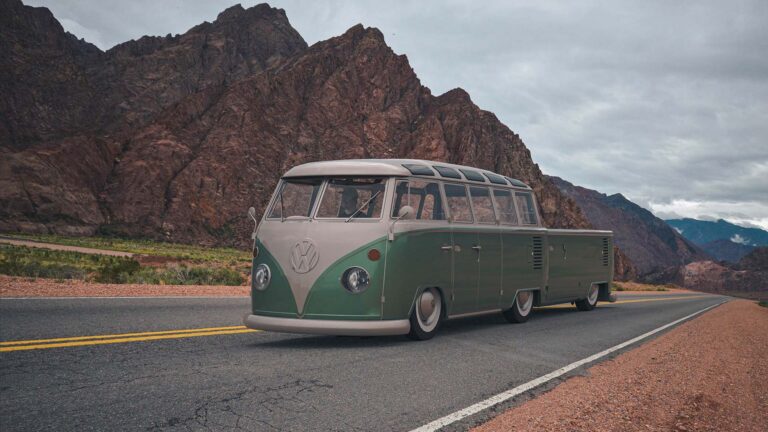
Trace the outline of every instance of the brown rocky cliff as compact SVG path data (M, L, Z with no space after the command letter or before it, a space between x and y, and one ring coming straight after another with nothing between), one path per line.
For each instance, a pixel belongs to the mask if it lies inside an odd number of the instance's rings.
M159 114L188 96L227 84L276 64L287 57L306 49L306 43L290 25L283 11L262 4L245 10L238 5L227 9L212 23L202 23L181 36L146 37L119 45L105 53L65 32L47 9L24 6L17 0L0 0L2 27L0 66L3 100L0 111L0 229L5 230L50 231L72 234L91 234L108 220L103 198L104 189L129 137Z
M533 163L522 141L492 114L479 109L460 88L435 98L419 81L405 57L393 53L378 30L355 26L343 35L315 45L287 63L235 83L219 94L193 96L132 138L106 193L112 228L129 234L160 235L184 241L201 240L215 243L227 237L245 239L251 223L244 217L244 209L253 204L261 213L281 173L298 164L316 160L362 158L407 157L443 160L486 168L519 178L530 184L539 194L546 224L551 226L580 227L588 225L574 203L564 198Z
M73 133L27 145L26 151L0 144L6 158L0 164L0 204L0 229L45 230L70 233L109 232L190 242L246 244L251 226L244 213L251 204L262 210L281 173L297 164L315 160L369 157L413 157L442 160L482 167L521 179L535 188L547 226L573 228L590 226L577 206L544 177L522 141L491 113L479 109L461 88L436 97L419 82L406 57L392 52L378 30L355 26L343 35L316 44L307 49L282 12L263 5L246 10L235 6L222 13L214 23L205 23L180 36L139 39L96 55L105 68L94 76L100 95L107 88L122 99L120 103L105 101L107 115L98 131L74 128ZM94 68L84 67L85 75Z

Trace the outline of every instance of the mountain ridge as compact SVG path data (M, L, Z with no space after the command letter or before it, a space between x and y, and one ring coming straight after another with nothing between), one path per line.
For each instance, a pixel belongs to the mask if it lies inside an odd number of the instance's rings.
M0 231L37 231L70 234L115 234L208 244L246 244L250 225L243 211L253 204L261 212L280 174L295 164L323 159L362 157L409 157L441 160L480 167L525 180L536 191L544 222L551 227L582 228L590 226L580 209L543 175L520 137L499 121L495 115L476 106L466 92L458 88L435 97L419 80L405 56L393 53L379 30L356 25L341 35L309 46L290 25L284 12L262 4L251 8L233 7L222 12L213 23L201 23L182 35L140 38L94 54L84 68L70 68L72 73L59 78L66 83L84 74L92 77L90 87L73 87L77 95L106 94L92 105L76 100L66 102L84 111L97 127L82 126L80 116L67 123L52 123L42 136L31 126L41 118L34 105L0 105L0 111L24 139L15 143L8 135L0 135ZM40 91L42 107L58 106L65 115L67 105L46 90L53 68L47 68L12 92ZM5 48L0 64L10 72L20 58L34 58L41 49L55 59L57 46L30 44ZM18 39L26 17L40 13L16 0L1 0L18 26L5 31ZM53 38L62 37L62 27L40 22L41 30ZM29 113L30 122L15 121Z

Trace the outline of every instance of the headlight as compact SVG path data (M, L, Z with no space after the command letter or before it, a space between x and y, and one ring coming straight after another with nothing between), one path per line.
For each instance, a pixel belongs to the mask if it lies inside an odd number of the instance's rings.
M257 266L253 274L253 288L259 291L265 290L269 284L271 279L271 270L267 265L262 263Z
M370 278L368 272L364 269L360 267L351 267L344 272L341 279L343 287L352 293L359 293L365 291L370 285Z

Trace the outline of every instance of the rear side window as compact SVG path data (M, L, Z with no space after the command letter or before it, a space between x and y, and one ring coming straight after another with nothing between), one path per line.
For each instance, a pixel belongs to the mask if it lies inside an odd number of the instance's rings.
M445 184L444 187L450 213L454 221L470 223L473 221L469 200L465 186L453 184Z
M479 187L471 186L470 191L471 199L475 217L478 223L495 223L496 221L493 205L489 189L484 187Z
M537 217L532 197L530 192L515 192L515 201L520 213L520 217L522 224L535 225L537 224Z
M405 217L408 219L425 220L445 220L445 213L440 192L438 183L415 179L398 181L395 189L395 193L392 217L397 217L403 207L410 206L413 210L412 216Z
M516 211L512 192L510 190L494 189L493 192L497 207L496 208L499 217L502 224L518 225L518 220Z

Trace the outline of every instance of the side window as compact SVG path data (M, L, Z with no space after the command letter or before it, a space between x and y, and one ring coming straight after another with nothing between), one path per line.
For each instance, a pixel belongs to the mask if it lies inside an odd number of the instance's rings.
M440 192L438 183L415 179L398 181L395 190L392 218L397 217L402 207L411 206L415 214L407 219L426 220L445 220L445 213Z
M454 221L471 223L473 220L469 200L465 186L454 184L445 184L444 187L448 206L451 214Z
M522 224L528 224L533 225L537 224L537 217L532 197L530 192L515 192L515 198L516 204L520 212L520 216Z
M471 186L470 191L475 218L480 223L495 223L496 221L493 205L489 189L484 187Z
M518 220L514 202L512 193L510 190L500 189L494 189L493 192L497 207L497 212L499 216L502 224L518 225Z

